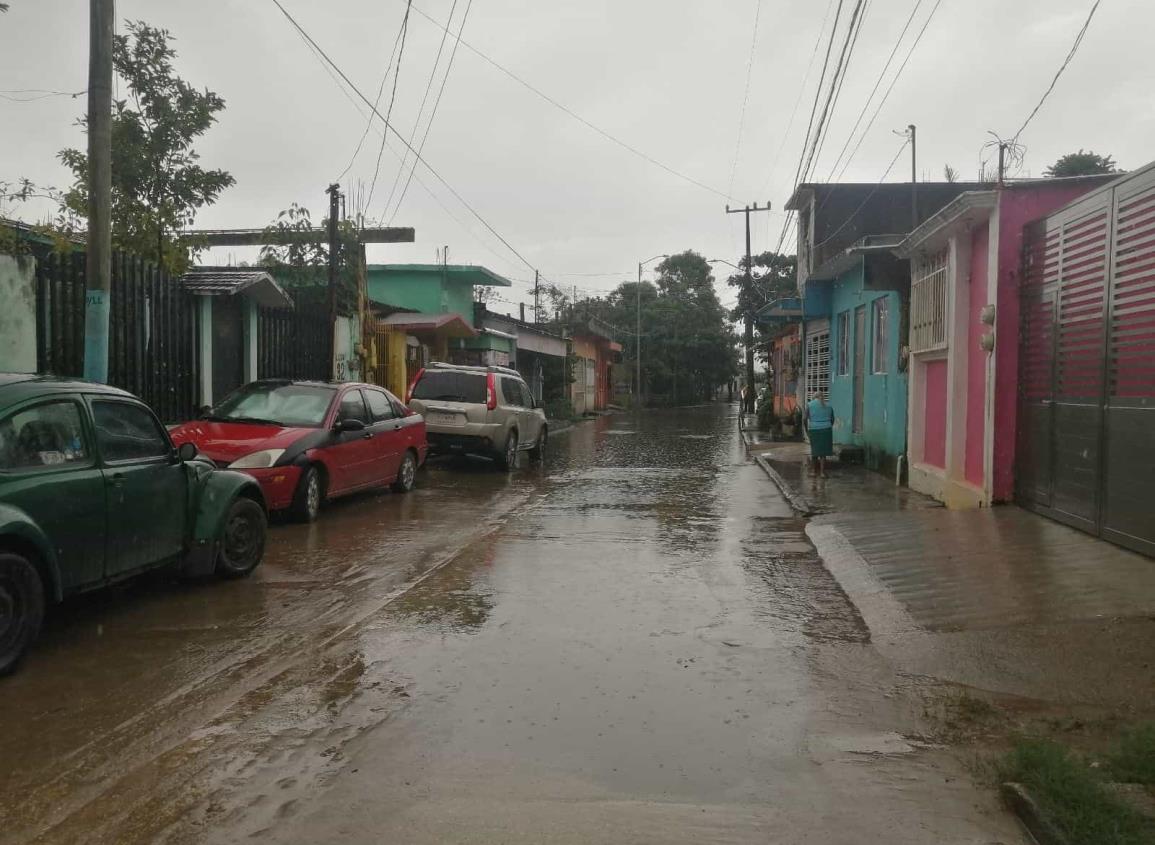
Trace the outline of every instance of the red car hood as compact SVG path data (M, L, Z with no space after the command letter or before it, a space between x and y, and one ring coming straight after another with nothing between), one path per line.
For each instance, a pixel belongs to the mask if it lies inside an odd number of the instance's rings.
M199 452L221 465L226 465L252 452L269 449L286 449L301 437L318 430L310 428L282 427L271 425L194 420L178 426L169 432L176 446L189 441L197 446Z

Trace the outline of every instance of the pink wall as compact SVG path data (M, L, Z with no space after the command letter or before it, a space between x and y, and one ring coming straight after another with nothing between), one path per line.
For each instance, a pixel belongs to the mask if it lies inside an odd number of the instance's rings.
M981 313L988 300L988 275L989 223L976 228L972 234L970 246L970 276L967 343L967 378L964 477L971 484L982 488L984 481L984 460L986 377L987 354L980 348L980 338L986 328L981 321Z
M993 429L995 433L993 462L992 499L996 501L1009 501L1013 497L1015 436L1017 413L1020 259L1025 224L1044 216L1102 184L1104 180L1085 180L1057 183L1042 182L1006 188L1001 193L999 203L998 267L995 366L996 370Z
M924 364L924 439L923 462L944 470L946 462L947 374L947 360L936 360Z

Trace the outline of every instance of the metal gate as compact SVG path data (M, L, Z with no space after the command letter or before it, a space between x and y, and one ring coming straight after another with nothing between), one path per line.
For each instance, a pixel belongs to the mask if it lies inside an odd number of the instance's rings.
M1016 498L1027 507L1120 544L1155 556L1155 524L1150 517L1150 504L1155 498L1155 475L1150 469L1155 451L1155 166L1149 166L1090 194L1027 228L1021 292L1020 405L1016 459Z

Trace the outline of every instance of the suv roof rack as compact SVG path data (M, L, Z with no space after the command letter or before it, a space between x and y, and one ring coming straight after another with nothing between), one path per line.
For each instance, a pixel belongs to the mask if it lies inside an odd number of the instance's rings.
M483 366L454 364L445 362L431 362L425 365L427 369L445 369L466 371L484 373L493 372L522 378L521 374L516 370L512 368L494 365Z

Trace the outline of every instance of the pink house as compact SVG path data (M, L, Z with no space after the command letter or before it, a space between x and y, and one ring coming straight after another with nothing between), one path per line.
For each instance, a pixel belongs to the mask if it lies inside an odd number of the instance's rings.
M1019 282L1024 226L1115 177L1097 176L1020 181L996 189L964 192L913 231L894 251L911 262L911 291L909 321L908 470L909 486L954 507L976 507L1011 500L1013 492L1019 353Z

